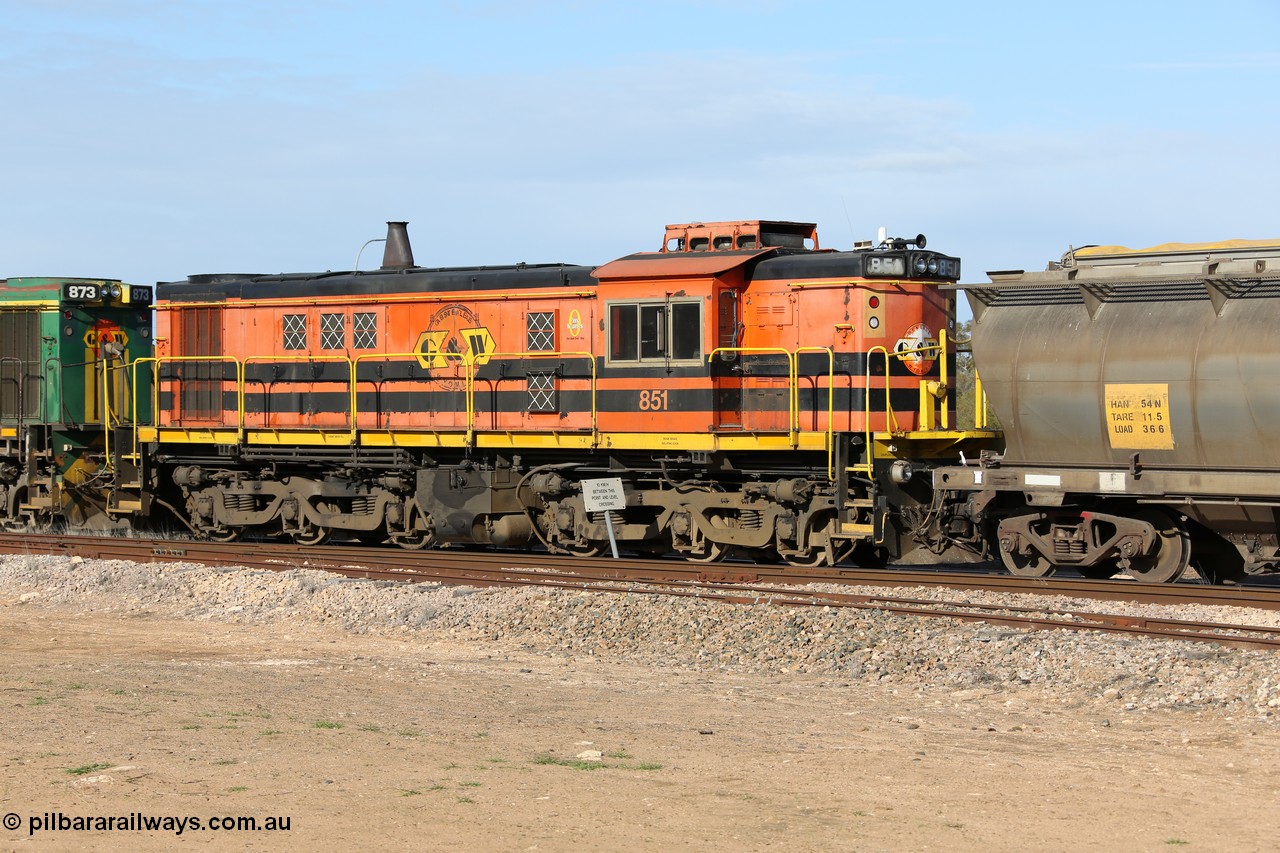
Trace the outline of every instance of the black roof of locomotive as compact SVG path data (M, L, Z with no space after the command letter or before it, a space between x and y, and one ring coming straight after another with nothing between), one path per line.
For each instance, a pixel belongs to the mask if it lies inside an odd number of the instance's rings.
M193 275L184 281L157 282L156 300L179 302L203 302L236 299L296 298L301 295L320 297L383 295L411 293L456 292L530 288L593 287L599 284L594 274L597 267L568 264L519 264L498 266L393 269L385 270L273 274L225 274ZM753 281L861 277L869 251L810 251L775 248L763 250L736 250L706 253L725 259L725 268L734 267L733 257L748 265L747 279ZM675 267L687 264L691 257L707 257L697 253L638 253L619 260L637 260Z
M296 297L301 294L320 297L487 290L515 288L568 287L589 287L597 284L592 274L594 267L567 264L515 264L517 265L446 268L420 268L347 272L297 273L269 275L249 274L219 274L190 276L186 281L158 282L156 299L181 302Z
M856 278L865 276L866 258L876 256L875 250L811 250L780 248L767 248L762 250L725 250L709 252L638 253L624 257L620 261L643 262L645 271L660 274L660 264L670 264L676 266L689 263L691 259L723 259L722 269L736 268L739 264L732 263L734 258L747 265L746 277L748 281L764 281ZM909 255L923 255L959 259L938 252L912 249L905 252ZM911 278L936 279L941 277L916 275Z

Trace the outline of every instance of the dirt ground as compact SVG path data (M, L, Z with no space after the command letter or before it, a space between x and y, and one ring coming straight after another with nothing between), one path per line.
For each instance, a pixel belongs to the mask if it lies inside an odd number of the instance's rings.
M583 659L553 659L493 645L432 643L353 635L321 628L250 627L143 617L79 614L15 603L0 607L0 729L2 849L171 849L177 844L256 850L990 850L1263 851L1277 845L1280 732L1274 724L1202 711L1125 712L1113 705L1018 699L990 690L934 694L793 675L701 675ZM195 831L89 830L29 831L32 816L54 824L100 817L220 817L289 818L289 831Z

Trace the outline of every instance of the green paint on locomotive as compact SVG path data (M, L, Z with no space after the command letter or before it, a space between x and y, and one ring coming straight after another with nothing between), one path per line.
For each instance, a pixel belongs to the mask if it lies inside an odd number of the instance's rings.
M0 425L18 427L49 425L71 432L86 429L104 432L135 421L135 405L143 420L150 418L151 396L148 376L139 376L140 387L135 394L130 364L136 359L152 354L152 287L132 286L114 280L29 277L0 280Z

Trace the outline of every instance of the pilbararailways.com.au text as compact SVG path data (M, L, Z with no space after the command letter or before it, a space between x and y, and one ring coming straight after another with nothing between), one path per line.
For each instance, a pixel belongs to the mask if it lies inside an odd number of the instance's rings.
M179 836L188 831L291 831L291 816L266 816L262 817L223 815L204 817L189 815L152 815L135 812L119 815L70 815L56 811L26 816L25 820L16 812L8 812L0 821L6 830L18 830L25 823L29 837L37 833L60 832L124 831L129 832L169 832Z

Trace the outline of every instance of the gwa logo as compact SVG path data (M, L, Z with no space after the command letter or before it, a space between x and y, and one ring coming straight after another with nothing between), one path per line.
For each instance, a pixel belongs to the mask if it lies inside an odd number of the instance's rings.
M903 362L910 371L917 375L925 375L931 370L938 357L938 341L931 329L923 323L918 323L908 329L906 333L895 343L894 350L899 360Z
M495 348L495 341L487 328L481 325L478 316L465 305L453 304L443 308L434 315L427 330L421 333L415 346L421 366L430 369L446 369L452 364L456 369L466 363L487 364Z

